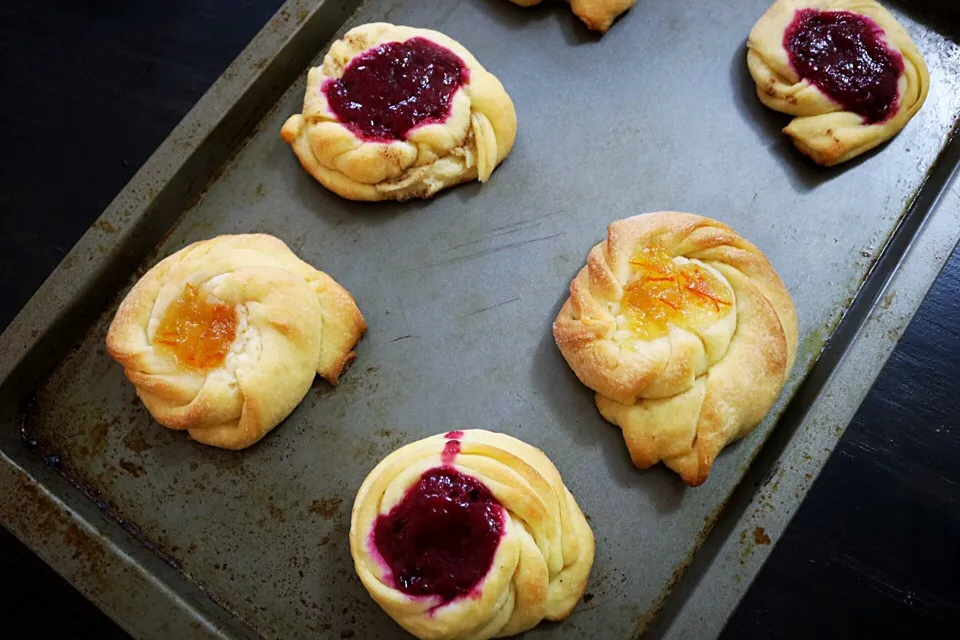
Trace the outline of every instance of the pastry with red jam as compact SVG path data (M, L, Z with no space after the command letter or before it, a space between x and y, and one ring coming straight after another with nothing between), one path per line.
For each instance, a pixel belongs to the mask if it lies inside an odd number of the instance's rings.
M352 512L350 544L357 574L373 599L402 627L421 640L484 639L514 635L532 628L544 620L560 621L568 617L584 593L594 556L594 537L587 521L553 464L541 451L510 436L482 430L467 430L445 433L409 444L387 456L366 478L357 495Z
M567 0L573 12L590 30L602 33L606 32L620 15L627 11L635 5L638 0ZM515 4L526 7L540 4L543 0L509 0Z
M351 200L372 201L428 198L445 188L476 179L485 183L514 146L517 124L514 105L501 84L460 44L439 32L375 22L354 28L332 45L321 66L309 70L302 113L289 117L280 134L290 144L305 170L329 190Z
M333 385L354 356L353 349L367 327L351 295L330 277L299 259L281 240L267 234L221 236L192 244L156 264L135 284L120 306L110 326L106 341L108 353L122 365L142 401L156 420L169 429L186 431L194 441L226 449L241 449L256 443L293 411L307 393L317 373Z
M748 67L756 84L758 97L767 107L796 117L783 129L800 151L821 165L832 166L854 158L889 140L902 130L920 109L928 95L929 75L925 62L907 32L886 9L873 0L778 0L752 28L748 42Z
M609 226L607 239L591 249L585 265L570 284L570 294L552 327L559 350L580 380L595 392L595 402L603 418L620 427L635 466L645 469L662 462L692 487L705 483L722 448L751 432L771 409L793 367L799 337L795 303L771 264L760 250L721 222L689 213L656 212L617 221Z

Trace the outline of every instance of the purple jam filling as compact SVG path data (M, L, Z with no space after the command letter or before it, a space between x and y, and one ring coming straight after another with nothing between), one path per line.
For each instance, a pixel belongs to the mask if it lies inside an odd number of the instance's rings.
M455 459L456 455L460 453L461 449L461 441L453 439L446 442L441 455L441 460L444 465L451 465Z
M331 109L340 121L360 137L371 141L388 142L403 140L411 130L425 123L443 122L449 116L453 94L469 80L469 72L462 60L451 51L425 38L416 37L403 42L389 42L365 51L351 60L340 79L331 79L323 87Z
M411 596L439 596L443 604L470 593L490 570L503 530L503 508L483 483L448 466L428 470L390 512L377 518L373 532L373 543L392 573L394 587Z
M872 19L847 11L823 11L806 9L798 11L785 33L784 47L788 51L791 63L801 77L811 82L845 109L863 116L868 124L883 122L895 113L898 103L898 80L904 69L902 56L888 47L882 39L882 30Z

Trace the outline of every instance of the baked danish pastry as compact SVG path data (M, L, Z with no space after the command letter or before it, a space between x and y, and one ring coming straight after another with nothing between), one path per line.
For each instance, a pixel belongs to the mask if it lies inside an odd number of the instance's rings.
M749 433L772 407L794 363L798 337L797 318L792 298L763 253L720 222L687 213L658 212L618 221L609 226L608 239L591 249L587 262L571 283L570 294L553 326L554 336L565 359L582 382L596 392L596 403L603 417L621 428L635 466L646 468L662 461L692 487L705 482L716 456L727 444Z
M291 144L303 167L324 186L347 199L371 201L428 198L442 189L474 179L485 183L513 146L517 125L514 105L498 79L484 69L464 47L440 32L373 22L354 28L333 44L322 65L309 70L302 113L289 118L280 130L284 140Z
M316 373L332 384L354 356L353 349L367 327L351 295L330 277L300 260L282 241L266 234L221 236L190 245L158 263L139 280L120 305L107 333L108 353L121 364L153 418L169 429L187 430L192 440L227 449L243 449L258 441L292 412L308 391Z
M753 27L748 40L748 67L756 85L759 99L768 107L797 117L783 130L800 150L821 165L830 166L849 160L885 142L901 131L922 106L929 91L929 75L925 62L908 34L889 12L873 0L778 0Z
M584 592L594 556L594 538L586 519L553 465L541 451L510 436L481 430L466 430L434 436L402 447L382 460L363 482L353 507L349 540L357 574L372 597L394 620L419 639L482 639L514 635L536 626L542 619L561 620L569 615Z
M568 0L572 10L583 22L591 30L603 33L607 31L617 18L636 4L637 0ZM543 0L509 0L515 4L526 7L540 4Z

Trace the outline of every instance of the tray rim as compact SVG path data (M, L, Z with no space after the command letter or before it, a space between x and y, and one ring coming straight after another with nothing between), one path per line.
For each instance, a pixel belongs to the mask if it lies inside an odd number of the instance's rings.
M80 288L62 296L62 281L95 282L107 263L125 259L120 253L160 191L224 121L225 106L233 105L258 79L267 76L275 56L302 31L323 21L323 14L336 0L287 0L211 86L90 227L0 336L0 379L5 401L12 394L22 402L24 392L28 397L47 373L24 365L58 323L60 316L88 294ZM132 547L121 547L102 531L118 523L96 512L71 508L66 496L87 498L62 477L39 462L9 456L0 448L0 476L3 486L17 487L6 500L0 499L0 522L135 637L150 637L156 626L144 627L143 620L172 620L190 630L186 637L245 637L250 630L239 627L226 631L216 618L232 615L225 610L208 612L183 599L158 576L145 570L130 551L140 544L130 535ZM816 401L798 427L803 428L815 416L842 414L842 428L815 439L818 446L807 467L814 473L803 482L783 483L779 491L796 491L798 496L766 530L774 541L785 529L865 395L960 238L959 214L942 205L952 198L960 205L960 162L958 158L911 239L907 251L885 275L865 317L854 328L855 336L843 351ZM86 543L104 553L106 570L121 574L108 596L96 588L94 575L74 572L69 558L59 554L55 535L42 540L17 521L17 496L37 496L38 510L64 524L58 532L60 540L71 523L77 525ZM773 547L755 547L731 591L737 598L712 607L707 618L690 609L700 594L713 591L695 584L670 617L661 615L648 631L656 637L687 638L693 633L718 635ZM152 609L149 616L129 605L130 593L150 595L144 602L164 602L162 618ZM717 543L712 559L740 551L734 535L718 540L715 533L706 538ZM908 282L911 288L888 309L877 304L879 296ZM865 330L872 322L887 328L890 340L868 344ZM757 469L756 460L738 487L757 481L769 485L773 475ZM790 441L776 459L795 459L800 454ZM340 6L352 5L347 16L365 2L352 0ZM744 510L734 523L733 532L747 516ZM663 592L670 608L671 596L672 583ZM708 578L715 563L711 559L703 572ZM701 549L693 558L701 560L706 556ZM832 401L821 401L839 389ZM287 89L285 84L277 92L278 97Z

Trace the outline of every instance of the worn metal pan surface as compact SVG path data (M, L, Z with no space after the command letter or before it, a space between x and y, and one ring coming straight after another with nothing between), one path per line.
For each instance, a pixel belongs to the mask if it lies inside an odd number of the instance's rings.
M874 298L933 209L952 172L953 153L937 165L960 115L960 54L955 44L910 5L895 8L930 65L932 87L927 104L901 135L879 150L840 168L821 170L799 156L778 132L787 119L760 106L745 66L745 36L769 0L746 0L733 7L710 0L640 3L602 39L589 34L561 5L525 11L501 0L396 0L388 2L289 2L118 199L3 337L2 463L18 486L41 488L38 513L61 513L46 534L18 518L15 507L0 499L3 520L138 635L162 635L153 619L162 611L178 635L394 638L404 634L373 604L354 575L346 537L353 497L367 471L402 443L458 427L503 430L546 451L593 523L598 553L587 595L568 621L531 630L526 637L633 637L654 618L809 371L815 376L797 402L812 403L873 306L862 297L820 366L814 363L862 286ZM775 410L751 436L722 453L707 484L691 491L664 469L634 470L617 429L605 423L554 345L549 327L588 251L614 219L661 208L696 212L727 222L766 252L796 299L802 327L797 366ZM299 408L261 444L239 454L200 446L154 423L104 349L105 331L121 297L144 269L190 242L223 233L266 232L282 238L304 259L331 274L353 292L370 325L355 362L336 389L319 380ZM516 103L520 132L515 149L487 186L463 185L426 202L369 205L347 202L323 190L302 169L278 133L284 118L300 109L307 58L319 59L334 31L377 19L437 29L460 41L502 81ZM77 536L138 576L91 587L96 569L63 552L70 526L80 526ZM158 611L140 614L123 606L125 592L152 594ZM805 414L796 403L786 412L796 428ZM889 347L890 336L874 338L876 350Z

